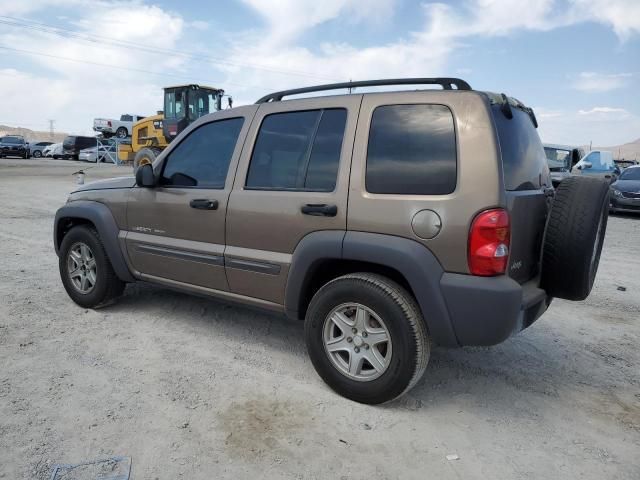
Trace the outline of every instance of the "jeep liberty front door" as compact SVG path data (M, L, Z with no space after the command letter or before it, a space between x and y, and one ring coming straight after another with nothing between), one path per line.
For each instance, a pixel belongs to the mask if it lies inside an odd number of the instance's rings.
M154 164L154 169L160 169L157 188L134 188L127 206L128 232L126 236L126 245L130 262L141 278L145 280L227 291L228 287L224 269L225 217L228 199L244 137L257 107L249 106L218 114L213 121L200 122L183 137L174 141L162 162Z

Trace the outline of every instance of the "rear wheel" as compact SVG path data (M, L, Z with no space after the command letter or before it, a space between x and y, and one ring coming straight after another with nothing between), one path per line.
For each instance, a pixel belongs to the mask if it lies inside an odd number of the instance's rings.
M128 136L128 132L126 128L124 127L119 127L116 131L116 136L119 138L125 138Z
M41 158L42 156L42 154L40 150L34 150L33 155L34 158Z
M393 400L407 391L421 378L428 361L430 346L424 321L414 298L400 286L386 277L365 273L344 275L328 283L317 292L310 303L305 320L305 338L311 360L317 372L329 386L339 394L361 403L378 404Z
M589 294L593 286L598 267L606 230L609 208L609 182L594 178L575 176L563 180L556 190L552 208L548 220L543 248L541 285L550 296L571 300L584 300Z
M74 302L83 307L88 308L98 307L106 304L121 294L125 285L114 272L103 245L96 230L87 226L75 226L67 233L61 244L59 260L59 268L62 282L68 294Z

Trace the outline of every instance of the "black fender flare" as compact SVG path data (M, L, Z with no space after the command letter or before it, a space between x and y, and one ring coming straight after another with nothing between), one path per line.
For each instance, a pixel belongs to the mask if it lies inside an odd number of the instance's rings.
M300 318L301 304L303 293L308 286L316 266L328 259L342 259L375 263L395 270L404 276L412 290L420 307L428 329L434 343L447 347L455 347L459 346L442 292L440 283L444 272L442 267L431 251L420 243L410 239L390 235L347 231L323 231L312 233L303 238L294 251L285 292L285 311L290 318Z
M95 227L103 244L116 275L123 281L128 282L133 282L135 280L128 268L118 238L120 230L111 212L107 206L98 202L81 200L79 201L71 202L62 207L57 210L54 222L54 245L56 253L59 257L59 249L62 242L63 232L66 219L82 219L91 222Z

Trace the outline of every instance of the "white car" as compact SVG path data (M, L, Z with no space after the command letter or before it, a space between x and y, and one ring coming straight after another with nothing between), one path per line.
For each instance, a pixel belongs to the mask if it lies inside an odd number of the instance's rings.
M55 143L45 147L42 152L42 157L52 157L55 159L63 157L63 150L62 143Z
M101 145L99 148L101 162L110 162L115 163L114 160L116 153L115 145ZM78 158L80 161L84 161L96 163L98 159L97 151L98 153L98 147L90 147L80 151Z
M124 114L120 116L120 120L112 119L98 118L94 119L93 130L102 134L106 138L110 137L114 135L119 138L125 138L131 135L134 123L146 117L137 115Z

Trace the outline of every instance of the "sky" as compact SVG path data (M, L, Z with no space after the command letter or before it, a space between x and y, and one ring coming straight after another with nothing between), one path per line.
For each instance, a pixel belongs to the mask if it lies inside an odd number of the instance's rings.
M539 134L546 143L614 145L640 139L640 0L470 0L443 2L399 0L222 0L214 2L191 0L0 0L0 124L48 131L51 118L57 131L90 135L93 117L118 117L123 113L150 115L162 108L162 87L179 83L196 83L220 87L233 97L235 106L251 103L270 91L340 81L406 77L454 76L467 80L474 89L508 93L534 108L539 122Z

